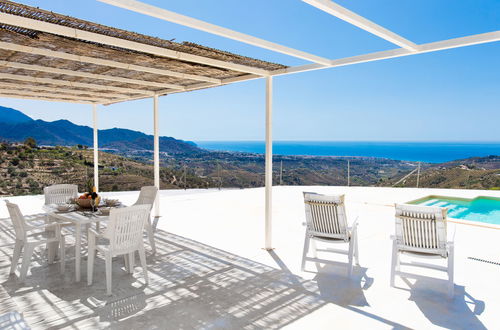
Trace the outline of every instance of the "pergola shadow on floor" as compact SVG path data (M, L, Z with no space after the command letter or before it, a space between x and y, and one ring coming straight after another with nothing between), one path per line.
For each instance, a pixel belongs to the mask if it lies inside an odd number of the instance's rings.
M69 260L66 275L59 275L59 264L48 265L42 249L38 251L31 265L31 273L25 283L20 283L17 276L8 274L13 246L13 234L10 219L0 219L0 279L0 286L6 293L1 305L14 302L33 329L84 328L117 328L123 326L123 320L130 329L161 328L227 328L236 329L279 328L301 319L328 304L332 304L377 321L382 325L392 328L408 328L401 324L363 310L369 303L363 293L373 285L374 279L368 277L366 268L356 266L352 279L345 277L346 265L342 263L327 267L313 264L307 267L318 274L310 281L293 274L274 251L269 252L279 268L274 268L181 236L160 230L156 231L157 254L148 256L150 283L145 286L139 267L133 275L125 273L122 257L113 261L113 296L106 296L104 261L98 258L96 262L94 285L87 287L86 280L76 284L72 279L73 259ZM433 301L433 296L419 290L410 297L433 324L446 327L485 328L476 316L484 307L484 303L475 301L465 293L463 287L457 287L457 298L452 301ZM471 312L467 305L472 303L477 307ZM441 284L431 281L423 287ZM447 309L446 318L438 311ZM71 257L74 251L68 251Z
M126 274L121 257L113 261L113 296L106 296L104 261L98 258L96 262L95 283L88 287L85 280L76 284L72 279L73 259L68 262L66 275L60 275L58 264L48 265L40 249L31 266L31 273L24 284L18 281L17 276L8 274L12 252L12 233L9 219L1 219L0 224L0 253L3 257L0 262L1 285L16 304L30 325L36 329L73 327L82 328L120 327L119 321L127 320L127 326L131 328L203 328L207 327L238 328L277 328L290 323L312 312L327 303L320 295L314 284L281 270L276 269L162 230L156 231L157 254L148 256L150 284L146 287L138 267L134 275Z

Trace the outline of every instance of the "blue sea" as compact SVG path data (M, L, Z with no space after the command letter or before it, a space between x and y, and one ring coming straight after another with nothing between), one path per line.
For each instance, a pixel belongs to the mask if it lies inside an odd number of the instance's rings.
M344 142L322 141L275 141L273 144L273 153L280 155L300 155L323 156L354 156L379 157L399 160L418 161L433 163L439 163L448 161L473 157L480 157L492 155L500 155L500 142L473 142L469 143L465 142ZM211 150L226 151L234 151L256 153L265 153L265 145L264 141L200 141L195 143L200 147Z

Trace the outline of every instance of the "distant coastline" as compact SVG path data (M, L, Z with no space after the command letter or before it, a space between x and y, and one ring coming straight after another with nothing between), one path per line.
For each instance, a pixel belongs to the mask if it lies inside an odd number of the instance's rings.
M483 157L491 155L500 155L500 142L382 142L318 141L274 141L273 146L273 153L280 155L328 156L354 156L387 158L397 160L418 161L432 163L439 163L472 157ZM265 153L265 141L195 141L199 147L210 150L257 153Z

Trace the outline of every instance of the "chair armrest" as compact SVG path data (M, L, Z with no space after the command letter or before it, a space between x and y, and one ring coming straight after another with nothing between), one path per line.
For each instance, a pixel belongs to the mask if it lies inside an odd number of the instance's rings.
M93 228L89 228L88 230L89 238L90 236L97 237L103 237L103 235L99 233L95 230Z
M36 226L28 224L26 225L27 227L27 231L37 230L46 229L44 230L51 229L57 230L60 225L57 223L44 223L46 224L36 225Z

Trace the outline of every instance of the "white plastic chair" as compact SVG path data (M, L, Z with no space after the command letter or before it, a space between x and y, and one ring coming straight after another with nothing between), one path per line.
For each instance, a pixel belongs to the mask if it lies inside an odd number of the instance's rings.
M78 186L71 184L58 184L50 186L44 188L45 205L56 204L66 204L71 199L78 197Z
M17 204L6 201L6 205L13 224L16 237L10 273L11 275L15 272L22 250L24 249L20 274L20 280L23 281L25 280L33 252L36 247L43 244L47 244L49 264L53 262L55 255L55 249L60 243L61 273L63 273L65 268L65 236L61 234L61 229L60 225L56 223L44 224L35 226L27 223ZM31 220L41 220L36 217Z
M69 200L73 199L78 197L78 186L73 184L56 184L50 186L44 187L44 191L45 205L54 205L67 204ZM46 222L53 222L57 221L62 226L71 226L74 225L70 222L61 223L62 222L47 215ZM51 247L57 249L57 244L56 246L54 242ZM49 246L46 248L49 249Z
M92 285L93 277L94 259L96 250L104 254L106 269L106 280L107 294L111 296L112 290L112 258L121 255L128 256L128 271L132 274L134 263L135 251L138 251L142 268L144 273L145 282L148 283L148 277L143 238L144 225L149 215L151 206L146 204L117 209L111 209L108 226L103 234L100 234L93 229L89 229L88 234L89 243L88 254L88 265L87 269L88 285ZM108 241L98 245L96 239L103 239Z
M132 205L150 205L149 214L157 197L158 192L158 188L155 186L145 186L142 187L137 201ZM156 248L154 238L154 233L150 215L148 215L148 218L145 224L145 228L147 232L150 245L152 249L153 254L156 253Z
M323 263L331 263L331 261L318 259L316 253L318 251L339 253L348 255L348 276L351 276L353 268L353 259L355 259L356 264L359 265L359 256L357 232L357 218L349 228L344 203L344 195L330 196L313 193L304 192L304 196L306 219L306 230L301 269L304 272L306 261L313 261ZM315 241L330 243L343 243L348 244L348 250L331 249L325 250L317 250ZM314 258L308 257L309 245L312 240L313 246Z
M394 287L396 275L410 277L413 275L400 271L400 266L402 265L426 268L447 272L448 278L448 293L451 298L454 294L454 248L453 237L449 242L447 239L447 208L400 204L395 204L396 216L395 220L396 224L396 234L391 237L393 241L391 272L391 280L390 285ZM416 262L401 262L399 256L403 254L411 257L447 259L447 266L441 266L433 264Z

